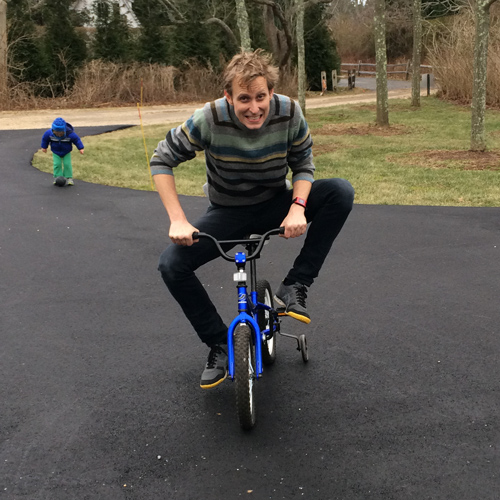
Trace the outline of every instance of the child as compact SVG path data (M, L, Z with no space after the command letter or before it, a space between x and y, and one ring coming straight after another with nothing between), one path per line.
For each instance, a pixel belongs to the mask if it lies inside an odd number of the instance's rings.
M56 184L56 178L61 176L65 177L67 181L67 185L74 186L71 158L71 152L74 143L82 155L84 152L84 146L79 136L74 131L73 127L62 118L58 117L54 121L51 128L44 133L41 142L41 150L46 153L49 143L53 154L53 169L54 177L53 184Z

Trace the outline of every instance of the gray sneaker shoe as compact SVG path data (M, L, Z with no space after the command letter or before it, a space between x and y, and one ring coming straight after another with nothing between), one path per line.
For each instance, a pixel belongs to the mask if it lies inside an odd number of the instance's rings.
M282 281L274 297L274 299L281 308L277 308L277 312L282 312L304 323L309 324L311 320L306 308L307 288L304 284L296 283L286 286Z
M72 178L68 178L67 181L67 185L70 186L74 186L74 182Z
M201 377L200 387L204 389L209 389L218 385L226 379L228 371L228 366L227 345L221 344L211 348L206 365Z

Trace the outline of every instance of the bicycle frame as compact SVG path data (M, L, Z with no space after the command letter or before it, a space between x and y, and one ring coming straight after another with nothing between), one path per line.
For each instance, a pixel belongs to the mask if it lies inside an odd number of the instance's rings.
M227 341L228 349L228 369L230 377L234 380L234 344L233 340L234 332L238 324L242 323L250 325L255 349L256 379L263 373L262 351L261 340L269 333L270 329L261 331L256 318L259 310L268 310L272 316L271 321L273 334L279 332L279 321L274 309L258 301L257 293L256 260L260 255L263 245L270 235L283 233L283 229L274 229L257 238L238 240L218 241L208 234L198 233L193 234L193 238L206 237L213 240L224 259L236 263L238 270L234 275L234 279L237 283L238 303L238 314L231 323L228 329ZM245 252L238 252L233 256L228 255L220 246L224 244L245 244L249 253L248 257ZM247 261L250 265L250 293L248 293L247 274L245 270Z

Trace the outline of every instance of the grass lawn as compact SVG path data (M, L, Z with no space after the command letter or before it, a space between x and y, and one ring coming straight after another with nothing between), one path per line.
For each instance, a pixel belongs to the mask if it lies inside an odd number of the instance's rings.
M500 111L487 111L486 124L488 152L474 154L468 150L470 143L470 108L440 101L434 97L421 98L422 108L411 108L409 100L391 100L389 110L390 128L379 128L374 125L376 112L375 104L354 105L309 110L306 115L314 141L313 151L316 168L316 178L341 177L348 179L356 190L356 203L369 204L474 206L500 206ZM171 126L144 126L147 156L140 127L84 138L85 155L73 154L74 178L95 183L152 191L147 159ZM176 183L180 194L203 196L202 185L206 182L203 152L192 161L181 165L176 171ZM35 167L46 172L52 172L52 156L39 151L32 160Z

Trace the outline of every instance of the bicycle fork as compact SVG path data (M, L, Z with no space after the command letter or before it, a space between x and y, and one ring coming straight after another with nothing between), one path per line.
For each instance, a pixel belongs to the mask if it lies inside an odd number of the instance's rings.
M228 344L228 368L231 379L234 379L234 344L233 340L234 332L239 323L249 324L255 349L255 359L256 363L255 374L257 380L263 371L262 354L262 346L260 336L260 329L257 322L249 313L250 308L249 299L252 305L257 303L257 291L251 291L251 297L249 298L247 288L247 273L245 272L246 258L246 254L242 252L238 252L235 256L235 261L238 271L234 275L233 280L237 282L238 298L238 315L231 323L228 329L227 346ZM250 263L251 269L250 275L251 281L255 280L255 262L253 259ZM255 290L255 283L251 283L252 290Z

